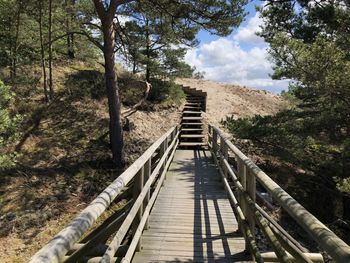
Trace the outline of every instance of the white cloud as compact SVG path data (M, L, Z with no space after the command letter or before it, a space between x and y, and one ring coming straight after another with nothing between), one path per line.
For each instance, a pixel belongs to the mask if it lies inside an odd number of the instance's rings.
M247 25L238 29L237 33L227 37L218 39L188 51L185 57L185 61L192 66L196 67L198 71L204 71L206 79L217 81L242 85L269 90L273 92L277 93L284 89L287 89L288 81L280 81L272 80L269 76L272 72L272 66L267 57L267 47L262 38L253 35L259 28L259 26L262 22L257 14L248 21Z
M262 18L259 17L259 13L257 11L255 15L255 16L250 19L245 27L243 27L239 28L237 32L234 36L234 40L243 43L243 42L251 44L259 45L264 43L264 40L260 37L255 34L260 31L260 26L263 23Z
M117 22L119 21L120 25L124 26L126 22L128 22L132 20L132 18L128 16L122 15L118 15L116 20L116 18L115 17L114 21Z

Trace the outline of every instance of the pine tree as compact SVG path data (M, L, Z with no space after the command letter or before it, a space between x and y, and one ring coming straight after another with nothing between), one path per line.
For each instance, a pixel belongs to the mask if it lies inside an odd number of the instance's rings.
M228 1L224 0L214 1L176 1L165 0L157 1L149 0L142 2L147 7L153 10L154 14L161 14L165 17L160 16L154 19L171 23L174 33L180 34L191 29L195 32L200 29L204 29L219 35L225 35L229 34L234 26L238 26L242 20L244 15L243 8L247 0L236 0ZM101 22L104 42L103 51L105 63L105 72L107 96L109 104L110 126L110 137L113 159L118 166L122 165L123 161L123 136L120 112L120 100L115 69L115 57L114 52L116 48L116 36L114 20L117 9L136 3L140 3L142 1L124 0L111 0L107 1L101 0L94 0L94 4L99 18ZM146 76L150 76L150 71L148 74L146 64ZM142 10L140 10L140 14L147 15ZM152 65L148 65L149 70ZM147 18L146 21L146 30L147 28ZM150 46L149 42L146 46Z

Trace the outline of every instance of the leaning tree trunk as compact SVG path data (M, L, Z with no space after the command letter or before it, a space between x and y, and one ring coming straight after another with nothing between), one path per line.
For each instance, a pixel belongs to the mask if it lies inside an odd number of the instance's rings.
M39 31L40 45L41 63L42 70L43 76L43 90L44 88L45 101L48 102L48 98L47 79L45 61L45 53L44 46L42 24L43 10L43 0L39 0L39 22L38 20L39 26Z
M107 19L109 20L102 23L104 38L104 50L103 50L105 62L105 73L106 89L108 101L109 109L110 124L109 127L110 143L114 162L120 168L123 164L123 134L121 116L121 105L118 87L117 86L117 77L115 71L115 58L114 51L116 43L115 42L115 33L112 19Z
M54 94L53 87L53 82L52 63L52 23L52 0L49 0L49 18L48 29L49 45L48 50L49 56L48 60L49 64L49 96L52 101L53 98L53 92Z
M147 18L146 23L146 33L145 31L146 37L146 55L147 59L146 68L146 81L149 82L150 82L150 74L151 76L150 67L150 49L150 39L149 28L148 30L149 22Z
M21 8L22 4L19 0L17 3L18 9L17 7L17 12L15 32L15 37L13 45L12 59L11 66L11 78L12 86L15 86L17 71L17 66L18 48L19 34L21 18Z

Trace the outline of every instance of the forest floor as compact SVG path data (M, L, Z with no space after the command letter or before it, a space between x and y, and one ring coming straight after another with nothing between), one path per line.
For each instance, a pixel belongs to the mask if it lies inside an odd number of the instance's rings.
M110 165L110 155L108 147L108 119L107 102L104 96L92 89L88 89L85 85L92 85L83 79L79 83L79 77L100 73L84 66L75 64L57 67L55 71L56 99L48 105L43 104L39 86L34 90L31 86L24 92L20 107L26 119L24 127L25 131L14 146L19 154L16 167L0 172L0 262L25 262L57 233L102 190L123 171L113 169ZM227 116L243 117L258 114L273 114L286 106L281 98L268 92L227 85L206 81L205 80L178 80L183 84L198 88L208 92L208 110L206 114L207 121L217 125ZM126 165L129 165L162 134L180 121L182 105L170 101L166 103L150 104L147 110L140 110L128 117L130 131L125 131L125 153ZM67 80L72 80L72 76L79 76L77 86L71 85ZM129 108L123 105L123 111Z

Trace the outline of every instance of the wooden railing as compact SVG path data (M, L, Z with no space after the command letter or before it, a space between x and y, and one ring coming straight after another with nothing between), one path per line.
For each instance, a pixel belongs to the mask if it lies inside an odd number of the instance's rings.
M29 263L60 262L76 262L86 255L93 255L101 246L103 257L91 257L88 262L114 262L116 258L117 250L123 247L122 243L131 226L133 234L131 244L126 246L123 255L122 262L129 262L135 251L139 250L141 245L141 234L144 228L148 228L148 217L153 204L165 179L166 172L171 162L178 144L179 128L176 126L168 131L151 146L146 150L144 154L140 157L110 185L64 229L60 232L45 246L34 255ZM125 207L113 215L101 225L86 237L82 238L98 219L123 192L132 182L133 200L126 203ZM108 246L104 245L102 241L106 241L112 239Z
M310 253L294 239L273 219L256 203L256 181L258 181L279 205L304 229L335 262L344 263L350 263L350 247L294 199L257 166L236 147L232 144L228 138L221 130L209 125L209 134L208 138L209 146L215 161L217 164L230 200L235 210L240 227L246 241L246 246L252 254L256 262L272 261L287 262L323 262L322 254ZM257 225L260 228L273 250L271 253L261 253L258 248L255 237L255 229ZM229 184L233 182L234 188Z

